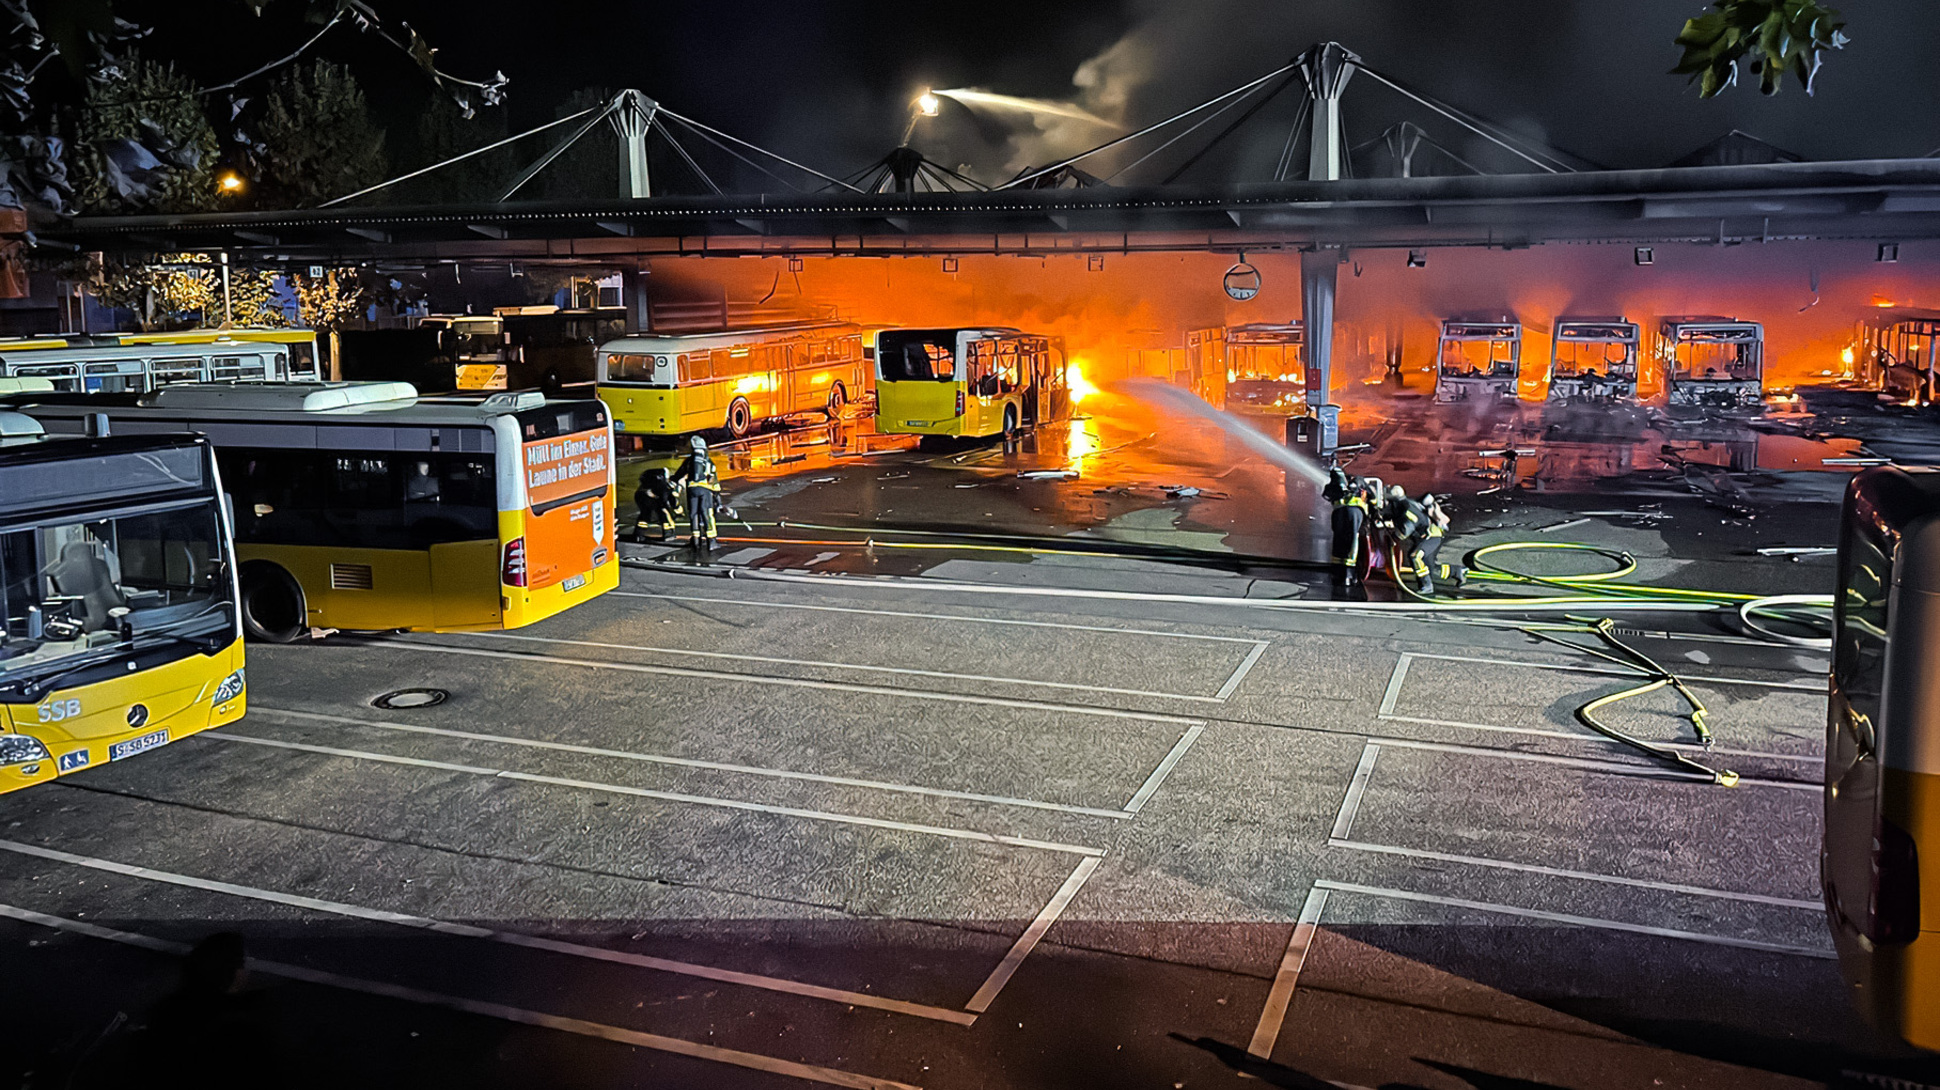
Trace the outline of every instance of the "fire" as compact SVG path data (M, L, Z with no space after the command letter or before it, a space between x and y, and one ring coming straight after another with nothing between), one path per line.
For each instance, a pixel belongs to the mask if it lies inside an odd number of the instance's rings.
M1855 355L1852 347L1848 346L1842 350L1841 355L1842 362L1849 367L1854 363Z
M1072 404L1077 405L1081 404L1088 398L1100 392L1098 388L1088 380L1077 362L1070 362L1066 368L1066 380Z

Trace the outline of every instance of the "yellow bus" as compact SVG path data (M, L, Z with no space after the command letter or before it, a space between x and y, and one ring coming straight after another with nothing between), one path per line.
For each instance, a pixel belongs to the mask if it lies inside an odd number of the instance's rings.
M168 333L119 333L0 339L0 377L47 379L60 391L121 393L149 391L171 383L237 381L314 381L319 378L315 331L301 329L234 329L226 330L191 330Z
M615 431L634 436L680 434L720 428L741 439L762 421L815 411L836 419L849 401L867 392L861 327L849 323L825 322L703 333L629 336L602 344L598 362L597 395L613 410Z
M216 460L206 439L185 434L48 438L33 418L0 409L0 794L138 754L243 716L246 699L236 568ZM0 379L0 390L21 388L20 382Z
M253 638L283 643L314 630L480 631L515 628L538 621L618 586L618 565L614 547L612 434L605 407L597 400L550 400L535 392L499 393L480 399L422 398L406 383L317 383L313 384L177 385L141 397L94 395L15 400L51 431L80 432L91 416L106 413L115 431L129 435L190 430L206 435L214 445L234 508L243 629Z
M879 433L963 437L1006 435L1069 415L1070 399L1063 342L1009 328L950 328L946 329L894 329L877 332L875 343L877 402L875 426Z

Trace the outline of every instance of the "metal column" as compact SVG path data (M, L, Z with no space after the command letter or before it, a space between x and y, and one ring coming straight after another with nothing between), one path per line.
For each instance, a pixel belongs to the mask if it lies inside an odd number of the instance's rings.
M1301 251L1302 313L1306 360L1306 398L1320 424L1319 453L1330 454L1337 444L1339 407L1330 403L1332 339L1338 270L1343 251L1335 248Z
M1352 75L1360 58L1338 43L1330 42L1314 46L1299 57L1298 63L1312 101L1308 179L1314 181L1333 181L1342 177L1346 146L1340 111L1340 96Z
M658 108L658 103L637 90L626 90L617 96L609 116L620 138L619 143L620 168L623 181L624 196L638 199L652 197L646 150L646 137Z

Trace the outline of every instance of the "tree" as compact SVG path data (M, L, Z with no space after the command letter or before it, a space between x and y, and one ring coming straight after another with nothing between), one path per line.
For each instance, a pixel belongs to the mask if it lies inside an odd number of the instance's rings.
M529 159L539 154L537 139L488 151L394 188L395 199L408 203L455 203L465 201L492 201L523 164L518 158L522 148ZM435 97L419 120L416 153L405 169L423 169L504 139L509 134L504 108L490 108L469 118L449 98Z
M279 302L277 286L278 273L268 270L232 269L230 276L230 302L228 311L232 325L247 327L281 327L289 324L287 314Z
M334 334L356 319L363 308L364 302L356 269L329 269L321 279L297 275L292 277L299 308L299 317L303 325L321 333Z
M289 70L269 94L259 133L263 146L264 199L278 207L310 207L376 183L385 176L384 132L371 121L365 96L347 67L321 61Z
M215 207L214 166L220 148L193 82L170 66L132 56L116 77L90 81L75 119L74 182L77 204L88 212L194 212Z
M546 199L611 199L619 194L618 135L609 121L601 121L550 164L520 195L528 199L542 194ZM615 95L612 90L599 87L587 87L576 91L556 108L556 116L563 118L596 107L603 107ZM565 138L581 123L575 122L549 131L546 144L534 141L535 146L529 150L529 158L535 158L553 143Z
M91 290L104 306L132 311L141 330L191 327L208 323L212 315L220 320L221 298L219 274L206 254L184 253L127 259L107 258L97 271Z
M1685 50L1672 74L1685 74L1699 84L1700 98L1709 98L1737 82L1739 61L1750 57L1749 69L1759 77L1761 93L1769 95L1779 92L1786 72L1791 70L1809 96L1825 50L1842 49L1848 40L1838 12L1813 0L1713 0L1713 10L1687 21L1675 42Z

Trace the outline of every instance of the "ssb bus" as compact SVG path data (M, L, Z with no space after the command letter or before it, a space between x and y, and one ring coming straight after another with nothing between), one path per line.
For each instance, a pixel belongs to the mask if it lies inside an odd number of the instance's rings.
M629 336L606 342L599 351L597 392L613 413L615 431L629 436L674 435L722 428L737 439L746 436L762 421L815 411L836 419L847 403L869 391L869 372L865 365L861 327L850 323L818 322L719 332Z
M1010 436L1021 429L1070 416L1067 362L1062 341L1009 328L894 329L879 331L875 339L877 406L874 423L878 433L960 437Z
M1297 320L1284 323L1256 323L1189 331L1187 335L1187 368L1196 375L1200 392L1209 403L1234 411L1284 416L1297 412L1306 403L1304 325Z
M1607 318L1587 317L1558 317L1553 337L1547 400L1632 401L1637 398L1639 326L1620 316Z
M29 416L0 409L0 794L132 756L243 716L246 702L236 567L217 463L207 440L187 434L89 435L49 439ZM14 380L0 380L0 390L22 386Z
M1940 311L1906 307L1877 308L1860 323L1855 338L1858 358L1846 361L1853 365L1855 377L1892 400L1911 405L1929 405L1940 398Z
M257 381L314 381L319 379L315 331L291 329L232 329L140 334L97 334L0 340L0 377L48 379L56 390L77 392L140 393L178 382Z
M507 630L536 622L618 586L613 517L615 490L609 414L597 400L551 400L532 392L494 394L479 400L421 398L405 383L322 383L270 385L177 385L140 397L25 397L12 400L53 432L78 433L92 415L105 413L118 433L132 435L195 431L213 443L234 508L243 626L252 638L285 643L313 629L451 631Z
M1921 1048L1940 1049L1940 686L1935 685L1934 651L1940 644L1940 469L1885 467L1860 472L1847 488L1839 546L1828 716L1821 877L1824 900L1844 976L1860 1009L1878 1026Z
M1764 334L1760 323L1724 317L1663 317L1658 328L1656 354L1663 367L1667 401L1671 406L1752 409L1763 404L1762 369Z
M1444 403L1498 400L1514 400L1518 395L1523 327L1515 318L1506 317L1488 320L1448 319L1442 323L1437 355L1436 401Z

